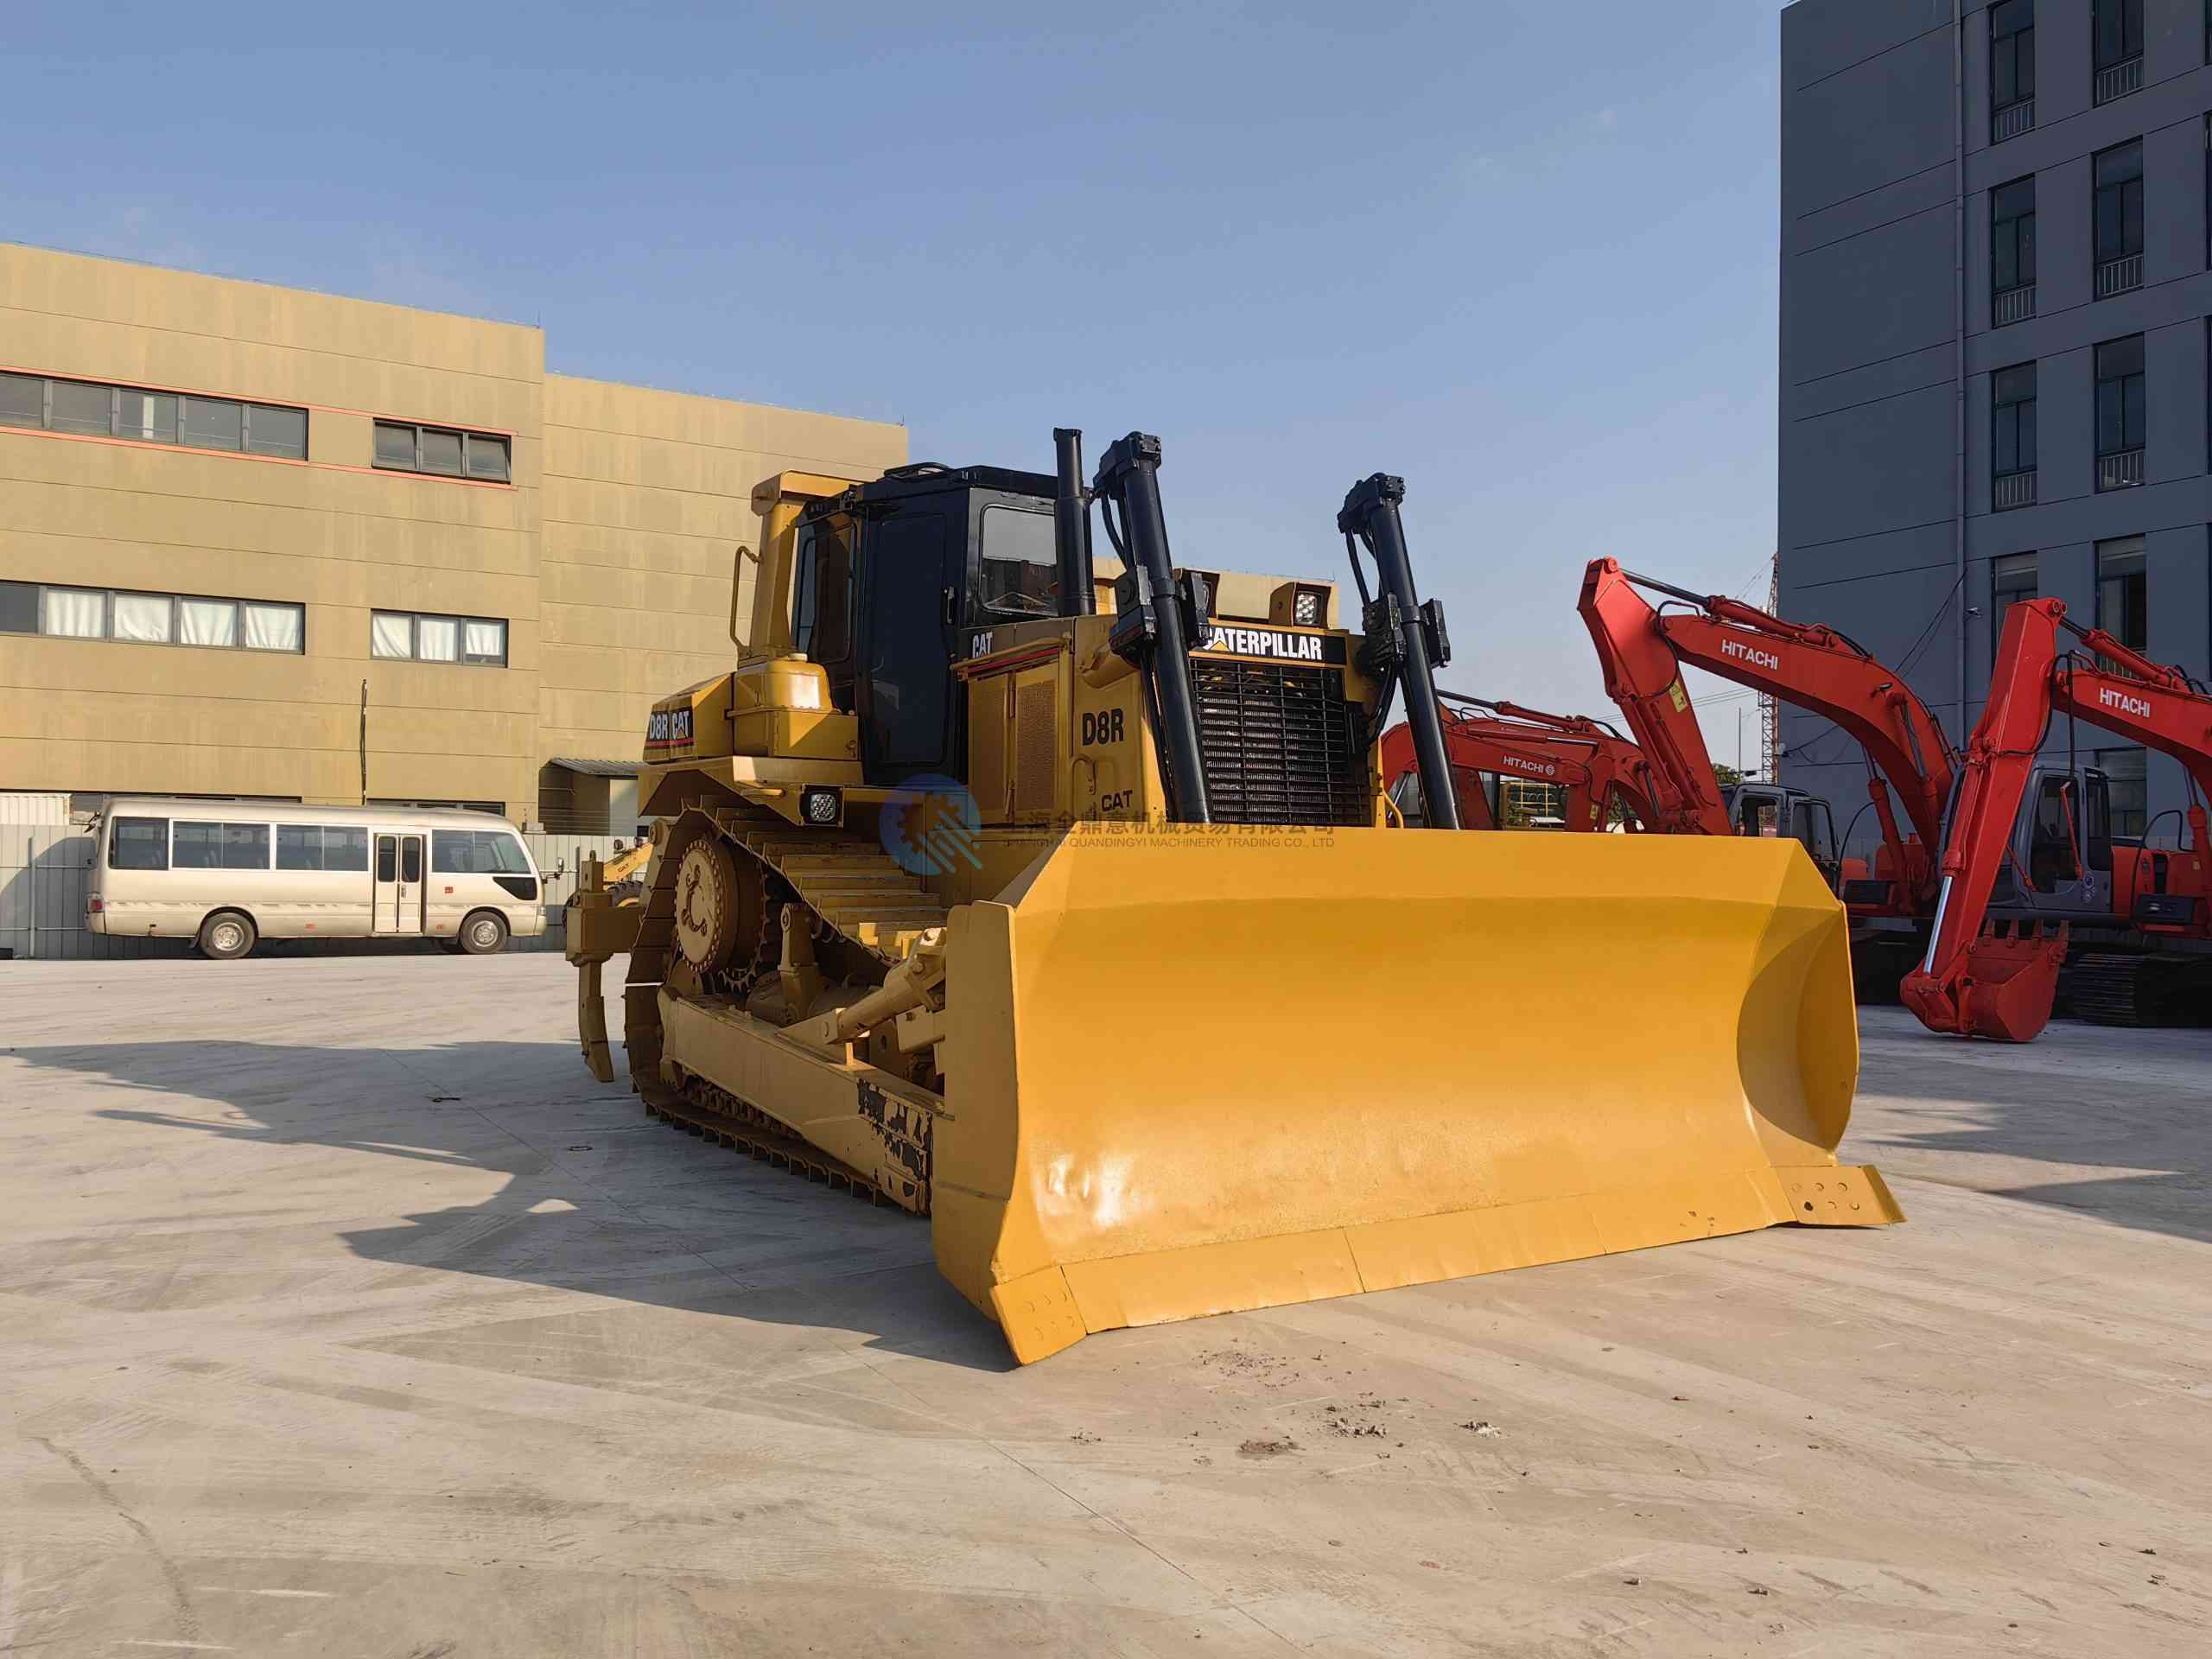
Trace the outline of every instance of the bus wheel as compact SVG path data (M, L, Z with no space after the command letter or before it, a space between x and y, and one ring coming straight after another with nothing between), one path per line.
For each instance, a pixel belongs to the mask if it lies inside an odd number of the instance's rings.
M469 955L496 954L503 949L508 938L508 928L503 918L494 912L480 911L467 916L458 935L461 950Z
M233 911L221 911L210 915L203 923L194 942L200 955L217 960L233 960L247 957L254 949L257 937L254 924L245 914Z

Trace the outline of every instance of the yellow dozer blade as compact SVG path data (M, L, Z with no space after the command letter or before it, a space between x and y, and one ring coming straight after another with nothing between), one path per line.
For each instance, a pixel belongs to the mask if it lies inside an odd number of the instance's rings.
M931 1217L939 1268L1030 1362L1090 1332L1427 1282L1776 1225L1873 1225L1903 1219L1878 1173L1835 1162L1856 1080L1857 1040L1845 912L1794 841L1137 827L1077 830L995 900L954 908L945 943L944 1116L935 1127Z

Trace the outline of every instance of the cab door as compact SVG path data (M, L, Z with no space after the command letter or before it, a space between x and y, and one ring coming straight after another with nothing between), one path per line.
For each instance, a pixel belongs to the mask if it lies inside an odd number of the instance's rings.
M863 647L855 691L861 735L863 776L870 784L897 784L918 773L943 773L956 766L951 672L961 622L966 543L963 493L903 500L898 511L868 524L862 602Z
M378 934L415 934L422 931L423 843L420 834L380 832L376 836L372 864L372 931Z

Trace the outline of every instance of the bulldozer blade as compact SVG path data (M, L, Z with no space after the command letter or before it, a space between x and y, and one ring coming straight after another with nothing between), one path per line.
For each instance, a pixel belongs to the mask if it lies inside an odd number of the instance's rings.
M1877 1225L1903 1218L1878 1173L1837 1164L1859 1059L1845 912L1794 841L1127 826L1073 831L994 900L955 908L946 938L945 1116L936 1124L931 1220L940 1270L1004 1330L1018 1360L1039 1359L1092 1332L1427 1282L1780 1224Z

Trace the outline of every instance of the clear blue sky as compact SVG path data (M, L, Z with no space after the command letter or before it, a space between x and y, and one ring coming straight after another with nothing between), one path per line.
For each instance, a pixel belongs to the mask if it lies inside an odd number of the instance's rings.
M1163 491L1179 562L1340 575L1333 513L1350 482L1378 468L1404 474L1416 574L1451 614L1451 689L1603 715L1603 690L1573 602L1584 562L1601 551L1686 585L1763 596L1774 524L1777 6L1773 0L1331 5L1007 6L572 7L484 10L318 9L17 7L11 16L0 233L12 239L543 325L558 371L905 422L914 457L1049 467L1052 425L1084 426L1095 446L1135 426L1164 438ZM1732 688L1698 683L1717 760L1735 756Z

